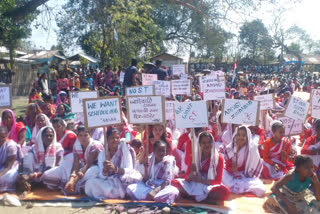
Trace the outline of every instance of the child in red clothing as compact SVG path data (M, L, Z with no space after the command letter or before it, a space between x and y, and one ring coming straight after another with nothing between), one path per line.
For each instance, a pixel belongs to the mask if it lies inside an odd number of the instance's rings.
M36 103L36 102L41 100L41 99L37 93L37 90L34 88L33 87L29 96L29 104L32 103Z

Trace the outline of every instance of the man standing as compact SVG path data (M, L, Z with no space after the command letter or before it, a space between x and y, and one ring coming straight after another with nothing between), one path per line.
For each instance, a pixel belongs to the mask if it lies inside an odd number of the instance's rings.
M161 67L162 61L158 60L156 60L156 66L151 72L151 74L157 74L158 78L158 80L168 80L168 76L167 72L163 69Z
M136 59L132 59L131 64L132 65L128 67L125 71L124 79L123 84L124 94L125 92L125 88L128 87L132 87L134 85L133 80L134 75L138 73L138 70L136 66L137 66L137 61Z

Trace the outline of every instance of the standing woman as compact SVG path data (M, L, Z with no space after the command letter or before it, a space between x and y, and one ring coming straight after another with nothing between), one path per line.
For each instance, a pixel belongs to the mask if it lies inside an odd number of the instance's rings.
M263 196L266 190L264 185L259 178L263 167L263 162L260 158L258 147L253 141L251 132L246 126L241 126L235 130L235 134L233 138L233 142L226 147L224 156L225 160L225 168L223 174L222 183L229 188L232 193L240 194L243 193L251 192L260 197Z
M47 73L43 73L43 75L42 73L39 79L39 87L41 90L43 95L49 95L49 89L47 77Z
M177 179L173 181L173 185L177 187L182 197L187 197L194 199L198 202L203 201L211 204L216 203L227 200L230 194L230 190L226 187L222 185L222 179L223 173L224 161L223 157L219 154L215 147L214 139L212 135L208 132L202 132L199 136L199 144L195 142L195 160L195 164L189 164L185 179Z

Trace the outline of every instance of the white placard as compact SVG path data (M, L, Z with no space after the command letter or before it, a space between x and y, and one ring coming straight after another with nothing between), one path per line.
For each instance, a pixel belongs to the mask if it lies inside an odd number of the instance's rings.
M148 85L152 85L152 82L158 80L158 78L157 74L148 74L142 73L142 85L144 86Z
M154 86L150 85L146 86L130 87L126 88L126 96L139 96L150 95L154 95Z
M223 99L222 118L222 122L225 123L229 123L243 125L255 126L259 124L259 102L257 101L245 100L227 99Z
M12 101L11 90L10 86L0 86L0 108L4 108L11 107L12 105Z
M320 119L320 89L314 89L312 90L311 105L312 105L311 110L311 116L314 118Z
M298 121L304 122L307 116L309 109L310 103L303 100L297 97L293 96L291 96L289 103L285 112L285 116L289 117L295 120L300 120Z
M161 95L168 96L168 98L171 94L171 83L172 82L168 81L156 80L158 81L153 81L152 83L155 87L155 95Z
M204 100L218 100L225 99L225 85L224 76L219 80L217 75L210 75L206 76L202 76L201 79L202 84L201 85L203 88L202 93L203 91L203 96Z
M85 99L83 100L84 112L85 120L85 124L87 128L94 128L107 126L111 125L120 124L122 123L122 117L120 99L119 97L102 97L104 98L90 99Z
M208 113L207 109L207 105L205 101L193 101L191 102L176 103L175 106L175 115L176 127L179 128L188 128L207 127L208 125L208 117L207 113Z
M172 94L175 95L190 95L191 93L191 81L189 80L173 80L171 81L172 85L171 86L172 90Z
M175 118L175 103L178 103L175 101L165 101L165 112L166 112L165 114L166 120L174 120Z
M120 72L119 82L121 83L125 82L124 81L125 72Z
M283 124L285 128L285 136L300 135L303 131L303 124L300 122L296 120L294 120L288 117L282 116L284 117L278 117L278 120L282 121ZM293 124L293 128L292 126Z
M259 101L260 101L260 110L270 110L274 109L274 94L264 94L266 95L262 95L256 96L255 95L254 100Z
M138 97L127 97L127 117L129 121L130 124L155 124L164 123L165 121L165 100L163 96L143 96Z
M188 78L188 74L181 74L180 77L181 80L187 80Z
M178 65L173 65L173 75L181 76L179 75L184 74L186 73L185 70L185 66L184 64L180 64Z
M70 98L70 102L71 110L73 113L83 113L83 99L97 98L98 96L98 92L96 91L77 91L75 92L70 92L69 94Z
M310 99L310 93L308 92L295 91L293 94L293 96L297 97L303 100L308 102Z

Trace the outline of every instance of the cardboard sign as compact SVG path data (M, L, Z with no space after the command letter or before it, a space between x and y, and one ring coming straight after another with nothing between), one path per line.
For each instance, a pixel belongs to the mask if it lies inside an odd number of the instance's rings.
M170 96L171 94L171 85L170 81L166 81L158 80L157 81L153 81L152 83L155 87L155 95L159 95Z
M0 108L10 108L12 105L12 98L11 87L9 86L0 86Z
M171 81L172 87L171 85L172 90L172 94L175 95L190 95L191 93L191 80L173 80Z
M175 104L178 102L174 101L165 101L165 116L166 120L174 120L175 118Z
M165 121L165 100L163 96L140 96L138 97L127 97L127 117L130 124L155 124L164 123Z
M285 128L285 136L300 135L303 131L303 123L302 125L301 121L294 120L288 117L282 116L277 118L283 123L283 124Z
M216 100L225 99L225 84L224 77L222 81L219 80L217 75L209 75L207 76L202 76L201 79L202 84L201 85L203 88L203 96L204 100Z
M259 124L259 119L260 103L257 101L246 100L224 99L222 103L222 122L225 123L229 123L243 125L255 126Z
M124 81L125 72L120 72L119 82L121 83L125 82Z
M312 90L311 103L312 107L311 108L311 116L314 118L320 119L320 89L314 89Z
M122 121L121 102L119 97L102 97L104 98L89 99L85 99L83 100L84 112L85 126L88 128L94 128L107 126L111 125L120 124L122 123Z
M178 65L173 65L173 75L181 76L179 75L184 74L186 73L185 70L185 66L184 64L180 64Z
M297 97L293 96L290 99L289 103L285 112L285 116L288 117L289 117L295 120L300 120L298 121L304 122L307 116L309 109L310 103L303 100Z
M254 100L259 101L260 101L260 110L269 110L274 109L274 94L265 94L267 95L262 95L256 96L255 95Z
M148 85L152 85L152 82L158 80L158 78L157 74L147 74L143 73L142 76L142 84L143 86Z
M189 102L177 103L175 105L175 117L176 127L179 128L192 128L203 127L207 127L208 125L207 105L205 101L191 101L193 102Z
M188 74L181 74L180 77L181 80L187 80L188 78Z
M293 96L297 97L303 100L308 102L310 99L310 93L309 92L305 92L295 91L293 94Z
M146 86L130 87L126 88L126 96L139 96L150 95L154 95L154 86L150 85Z
M84 112L83 111L83 99L97 98L98 96L98 92L96 91L77 91L75 92L70 92L69 95L70 100L71 112L76 113Z

